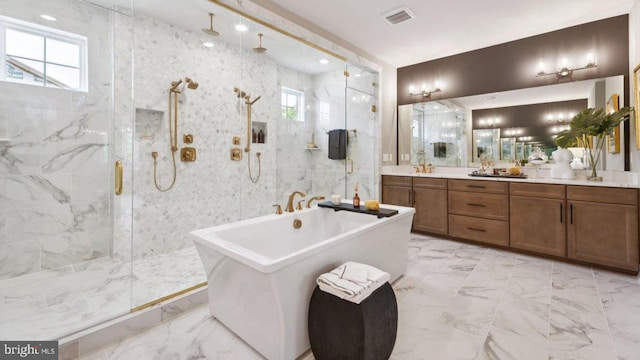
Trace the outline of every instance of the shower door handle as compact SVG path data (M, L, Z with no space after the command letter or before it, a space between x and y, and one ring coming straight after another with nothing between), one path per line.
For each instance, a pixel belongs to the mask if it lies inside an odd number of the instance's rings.
M347 170L347 173L348 175L353 174L354 170L354 162L352 158L348 157L347 157L345 161L345 165L347 161L350 162L350 170Z
M115 162L114 177L115 175L115 195L121 195L123 190L123 165L122 161L119 160Z

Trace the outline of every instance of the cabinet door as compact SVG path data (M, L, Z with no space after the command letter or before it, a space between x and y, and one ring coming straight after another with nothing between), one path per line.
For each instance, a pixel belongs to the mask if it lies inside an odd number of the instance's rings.
M447 190L425 189L414 189L414 205L416 212L413 221L413 229L433 233L442 234L446 235L448 231L447 216Z
M514 248L531 251L542 254L546 254L564 257L566 256L566 217L565 204L564 200L556 199L536 198L517 196L511 196L510 201L510 246Z
M638 211L636 206L598 203L592 202L568 201L569 208L567 233L568 247L568 257L579 260L634 271L638 271Z
M413 190L409 187L404 187L390 186L382 185L382 202L386 204L396 205L403 206L412 207L411 190Z

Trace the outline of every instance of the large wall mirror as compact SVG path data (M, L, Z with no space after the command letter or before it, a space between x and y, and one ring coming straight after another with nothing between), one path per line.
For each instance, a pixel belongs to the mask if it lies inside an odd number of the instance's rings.
M402 105L398 109L398 165L417 165L423 163L431 163L436 166L476 166L482 156L487 156L498 162L509 162L528 158L529 154L538 147L549 155L557 148L553 140L556 134L568 127L572 117L586 107L604 108L607 100L615 93L624 98L624 78L620 76L574 82L488 94ZM624 170L624 156L622 152L618 154L606 153L603 167L607 170ZM446 142L447 158L438 158L435 145L439 142Z

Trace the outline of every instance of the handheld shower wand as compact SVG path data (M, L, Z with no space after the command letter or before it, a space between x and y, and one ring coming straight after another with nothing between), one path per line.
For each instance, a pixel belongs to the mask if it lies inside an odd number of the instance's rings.
M157 162L158 152L153 150L152 155L154 161L154 184L159 191L164 192L170 190L175 184L177 176L177 169L175 157L175 154L178 150L177 142L178 122L178 97L181 92L178 88L183 81L181 78L177 81L172 81L171 86L169 90L168 109L169 133L173 168L173 174L172 181L168 188L162 189L157 182ZM198 83L187 77L184 80L189 89L197 89Z
M260 96L256 97L252 102L250 98L250 95L236 87L235 86L234 91L238 98L243 98L247 108L247 142L243 152L248 153L247 159L249 176L251 181L254 183L257 183L260 177L261 171L260 152L256 152L256 156L258 159L258 173L256 178L254 179L252 175L251 168L250 153L251 149L252 137L251 129L252 131L252 106L262 97Z

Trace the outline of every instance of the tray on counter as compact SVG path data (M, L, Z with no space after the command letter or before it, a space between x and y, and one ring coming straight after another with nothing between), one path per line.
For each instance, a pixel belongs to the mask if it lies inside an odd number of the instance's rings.
M335 211L339 211L341 210L374 215L379 218L388 217L398 214L398 210L389 209L381 208L378 210L368 210L363 204L358 208L353 207L353 205L349 203L342 203L338 205L333 204L331 201L329 201L318 203L318 207L327 208L331 208Z
M481 177L502 178L513 178L526 179L528 175L523 174L517 175L503 174L505 175L486 174L482 174L475 171L467 175L474 177Z

